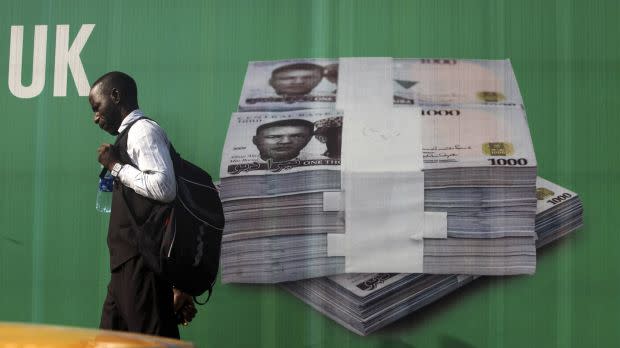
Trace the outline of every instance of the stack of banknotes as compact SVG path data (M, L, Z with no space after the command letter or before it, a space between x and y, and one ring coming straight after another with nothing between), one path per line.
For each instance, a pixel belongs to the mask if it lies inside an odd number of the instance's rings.
M345 274L283 283L281 286L314 308L348 329L360 335L366 335L383 327L443 297L473 280L478 276L461 274L447 275L382 273L373 274ZM536 218L537 247L541 247L570 233L583 225L583 210L581 201L576 193L538 177L536 194L538 199Z
M328 257L327 234L345 232L344 216L337 198L340 191L340 142L343 126L352 115L335 110L338 76L338 60L299 60L295 61L253 62L249 64L237 113L231 117L221 162L221 195L227 220L222 247L222 281L228 282L276 283L338 274L345 272L344 257ZM447 212L447 239L428 239L424 241L424 272L436 274L462 274L487 275L530 274L535 271L536 160L521 96L509 61L405 59L393 61L395 107L420 107L424 169L424 211Z

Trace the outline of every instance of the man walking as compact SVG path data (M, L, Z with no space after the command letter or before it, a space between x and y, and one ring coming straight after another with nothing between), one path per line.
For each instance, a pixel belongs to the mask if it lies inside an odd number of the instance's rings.
M155 122L148 120L138 106L136 82L128 75L120 72L109 72L95 81L89 95L89 102L94 113L94 122L103 130L113 135L118 135L115 145L103 144L98 148L98 160L115 178L108 235L108 243L110 255L111 278L103 307L100 327L104 329L129 331L178 338L179 334L177 324L179 320L189 322L196 313L191 297L173 288L171 284L148 268L138 250L137 233L132 226L131 219L142 222L156 206L173 201L176 195L176 183L173 165L169 150L170 144L164 131Z

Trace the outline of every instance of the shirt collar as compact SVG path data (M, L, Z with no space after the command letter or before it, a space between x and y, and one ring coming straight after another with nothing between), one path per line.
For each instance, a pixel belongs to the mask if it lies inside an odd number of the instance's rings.
M139 119L145 116L145 115L140 109L136 109L127 115L123 120L118 130L118 133L122 133L125 128L130 124Z

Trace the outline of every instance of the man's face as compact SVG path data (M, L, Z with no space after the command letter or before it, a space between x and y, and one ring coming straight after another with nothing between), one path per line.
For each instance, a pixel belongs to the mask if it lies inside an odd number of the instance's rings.
M89 94L89 102L94 113L94 122L99 125L100 128L113 135L116 135L122 119L119 107L112 101L112 97L103 93L101 84L96 84L91 90Z
M278 95L303 95L312 91L320 82L322 78L322 73L318 70L288 70L279 72L273 75L269 82Z
M263 160L271 159L274 161L283 161L290 160L296 157L299 153L307 144L311 140L312 132L308 127L300 126L276 126L267 128L261 130L257 135L253 137L253 142L257 147Z

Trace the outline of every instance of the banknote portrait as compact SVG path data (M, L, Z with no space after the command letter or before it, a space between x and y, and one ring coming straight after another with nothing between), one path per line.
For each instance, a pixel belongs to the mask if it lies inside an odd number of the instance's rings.
M311 139L313 134L314 124L309 121L301 119L284 119L263 124L258 127L252 141L259 151L261 159L265 161L272 161L276 162L287 161L299 157L301 151L308 143Z
M333 117L331 118L326 118L315 122L315 128L314 134L317 139L318 140L326 145L326 150L322 155L333 159L339 159L341 154L342 134L342 117Z
M269 84L278 95L289 96L296 96L308 94L320 83L323 77L324 68L320 65L309 63L295 63L282 66L277 68L272 71L271 76L269 80Z
M336 99L338 68L337 60L323 59L305 59L300 60L266 61L249 63L239 103L239 110L246 111L277 111L320 108L333 108Z
M334 84L337 84L338 78L338 64L334 63L333 64L329 64L325 66L324 71L324 77L330 82Z
M276 173L283 173L318 170L339 170L342 127L342 113L329 110L307 110L303 111L273 112L246 112L233 114L230 123L222 157L221 177L243 175L260 175Z

